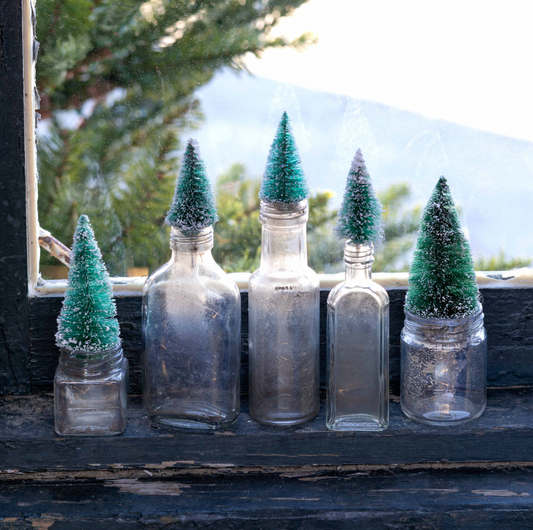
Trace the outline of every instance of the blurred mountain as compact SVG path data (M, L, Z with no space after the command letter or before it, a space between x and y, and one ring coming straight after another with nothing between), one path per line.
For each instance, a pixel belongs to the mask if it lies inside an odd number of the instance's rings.
M245 74L238 75L228 70L216 75L211 82L196 93L201 101L205 120L200 129L190 132L199 141L211 178L215 178L235 162L243 162L252 174L261 175L266 161L269 147L282 112L286 110L291 118L303 165L311 188L333 190L336 194L334 206L340 203L350 163L357 149L361 147L371 175L378 190L394 182L406 182L411 186L413 202L425 204L439 176L447 176L455 202L461 207L462 223L469 236L475 257L498 254L503 249L508 256L533 256L533 209L530 204L533 197L533 143L477 130L377 103L336 94L319 92Z

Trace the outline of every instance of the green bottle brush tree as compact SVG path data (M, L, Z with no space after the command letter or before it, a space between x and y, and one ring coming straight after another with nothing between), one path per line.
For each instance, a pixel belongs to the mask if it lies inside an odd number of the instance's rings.
M338 215L338 222L335 230L339 238L348 238L352 243L378 246L384 239L384 234L382 226L382 206L374 191L371 180L361 150L358 149L350 168L342 203Z
M81 215L74 236L72 251L72 259L68 277L68 285L60 314L58 318L58 330L56 334L56 342L59 347L82 352L95 352L107 350L114 348L120 344L119 327L116 317L116 308L109 276L101 255L89 218L85 215Z
M283 203L288 204L300 202L308 198L309 192L288 115L284 111L268 155L266 167L259 196L264 201L271 203Z
M217 214L214 195L211 189L204 162L202 160L198 143L193 139L189 139L183 158L180 172L177 182L173 200L165 220L166 224L184 231L194 231L203 229L216 223L218 219Z
M462 318L473 314L477 311L479 303L479 291L476 283L473 262L469 244L462 230L446 179L441 176L424 211L420 224L417 242L409 275L409 287L405 304L407 310L421 317L445 319Z

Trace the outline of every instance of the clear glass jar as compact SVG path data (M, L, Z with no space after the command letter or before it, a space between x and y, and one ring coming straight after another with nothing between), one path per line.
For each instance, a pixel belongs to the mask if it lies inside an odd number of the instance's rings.
M388 427L389 415L389 298L384 288L372 281L373 246L369 245L354 244L349 241L345 243L344 256L346 274L344 282L336 286L329 294L327 306L328 317L327 324L327 401L326 424L328 429L339 431L381 431Z
M249 283L249 361L250 383L250 415L263 424L286 426L307 422L316 416L319 410L319 282L317 274L307 266L306 224L308 217L308 204L307 200L294 204L273 204L261 200L260 219L262 226L261 266L251 277Z
M213 227L208 227L198 231L185 231L172 227L170 239L172 254L170 261L153 273L145 283L143 297L143 366L144 374L143 401L150 418L154 421L185 429L204 430L226 429L234 423L239 413L240 371L240 294L236 285L216 263L211 254L213 243Z
M431 425L444 425L459 424L479 417L484 411L486 403L487 355L486 333L483 324L482 306L474 315L462 318L450 319L422 318L406 310L404 327L401 334L401 406L404 413L411 419Z
M60 357L54 380L54 402L55 432L60 435L96 435L105 436L121 434L125 429L127 421L128 360L123 356L122 346L120 345L113 349L99 352L74 351L67 348L60 348Z

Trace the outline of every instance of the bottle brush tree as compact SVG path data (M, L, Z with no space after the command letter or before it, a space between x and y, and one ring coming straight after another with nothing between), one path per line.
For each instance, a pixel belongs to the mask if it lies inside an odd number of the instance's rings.
M361 150L358 149L350 168L342 203L338 215L338 222L335 230L339 238L349 238L352 243L370 245L370 244L379 245L383 240L384 234L382 226L382 206L374 191L370 177Z
M462 230L446 179L441 176L424 211L420 224L417 242L409 275L409 286L405 306L407 310L421 317L446 319L459 318L474 314L478 310L479 292L476 284L474 268L469 244Z
M297 203L309 197L309 192L288 115L284 111L270 150L259 196L262 200L272 203Z
M177 182L173 200L165 220L168 225L186 231L199 230L215 224L218 220L214 197L204 163L201 157L198 143L193 139L189 139L183 158L180 172Z
M68 285L60 314L58 318L58 330L56 334L56 342L58 346L76 351L93 352L107 350L120 345L119 326L116 317L116 308L108 273L102 258L89 218L85 215L80 216L74 235L71 264L68 277Z

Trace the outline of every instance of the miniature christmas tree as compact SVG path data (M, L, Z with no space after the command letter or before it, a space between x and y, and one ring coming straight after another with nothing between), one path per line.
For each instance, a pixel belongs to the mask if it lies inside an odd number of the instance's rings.
M429 318L461 318L475 313L478 307L479 293L476 283L472 257L468 242L463 234L455 207L445 178L441 176L426 207L420 224L417 243L409 275L409 286L405 306L407 310L419 316Z
M259 196L264 201L272 203L297 203L309 197L309 192L294 138L288 115L284 111L268 156L267 163Z
M173 200L165 220L166 224L186 231L199 230L215 224L218 219L216 211L214 196L212 192L204 163L201 157L198 143L192 138L188 140Z
M343 200L339 211L336 231L339 238L348 238L355 244L378 245L382 242L384 235L382 225L382 206L374 191L371 180L360 149L359 148L352 162L348 176Z
M83 214L79 219L73 240L71 265L68 277L68 285L61 312L58 319L58 330L56 334L56 342L58 346L77 351L93 352L107 350L115 347L120 344L119 327L116 317L116 309L108 273L105 266L88 217Z

